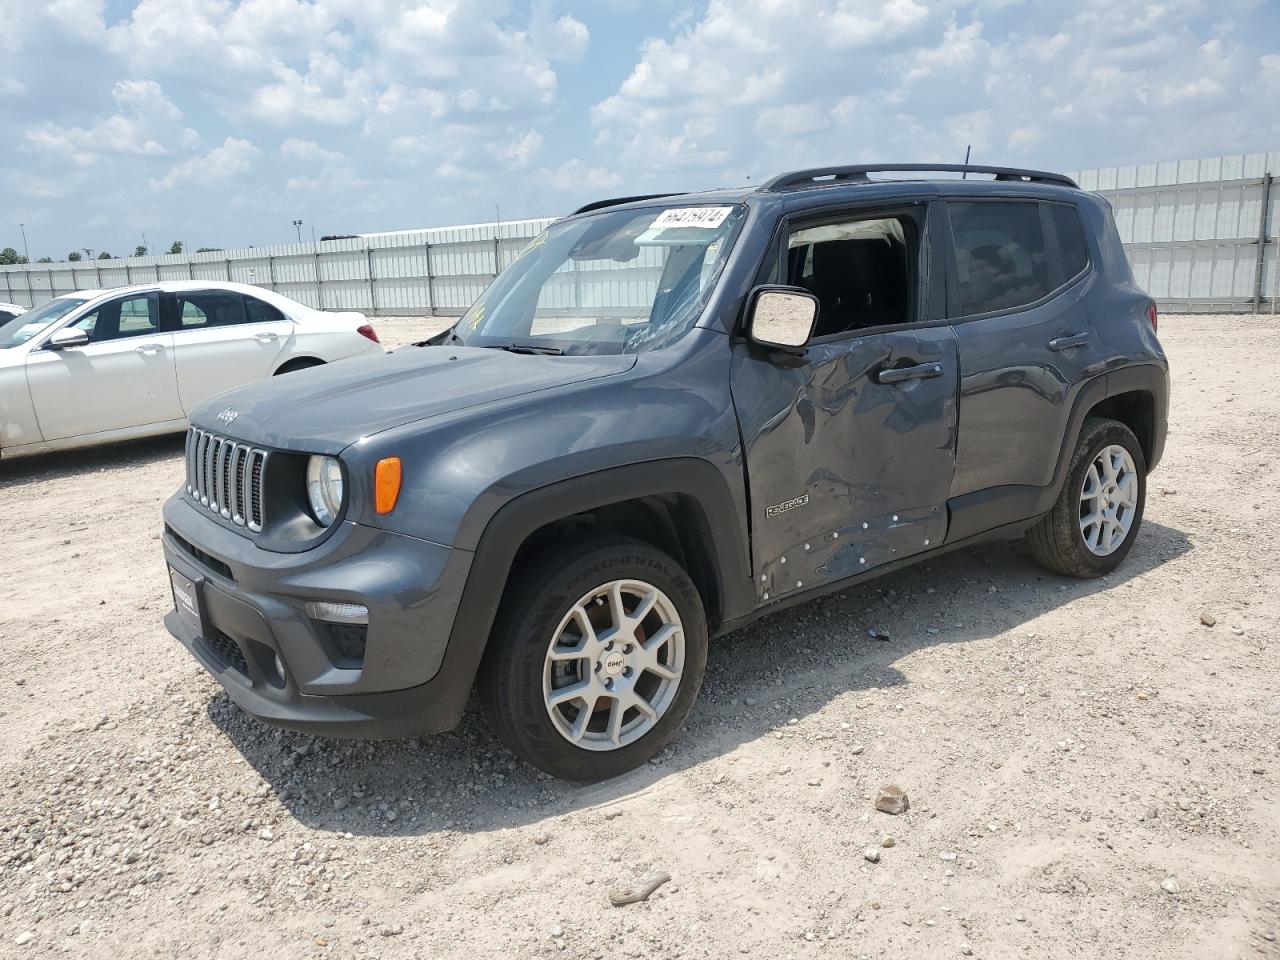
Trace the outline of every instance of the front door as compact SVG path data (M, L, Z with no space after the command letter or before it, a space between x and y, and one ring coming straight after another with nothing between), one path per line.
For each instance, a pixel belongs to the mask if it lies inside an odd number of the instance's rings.
M184 414L178 399L171 334L159 332L159 295L150 292L109 301L70 323L68 327L84 329L91 339L86 345L59 350L34 349L27 358L27 379L32 400L43 438L49 441L183 419Z
M771 356L748 342L737 343L732 362L732 389L744 447L750 493L753 566L758 598L767 600L837 581L939 545L945 537L956 440L958 361L955 337L948 325L919 325L925 313L924 216L915 213L798 222L789 227L779 270L788 284L808 288L820 301L815 338L800 361Z

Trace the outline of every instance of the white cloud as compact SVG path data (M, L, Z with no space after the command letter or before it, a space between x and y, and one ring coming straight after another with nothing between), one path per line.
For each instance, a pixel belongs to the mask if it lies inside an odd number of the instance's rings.
M228 137L221 146L177 164L163 177L152 182L153 187L165 189L178 186L199 188L218 184L247 173L261 156L261 150L247 140Z
M183 148L189 148L200 142L196 132L181 125L183 114L165 95L159 84L148 80L121 80L111 90L118 111L87 127L60 127L50 123L27 130L26 140L39 150L72 158L82 166L92 163L102 154L117 154L151 156L167 156Z

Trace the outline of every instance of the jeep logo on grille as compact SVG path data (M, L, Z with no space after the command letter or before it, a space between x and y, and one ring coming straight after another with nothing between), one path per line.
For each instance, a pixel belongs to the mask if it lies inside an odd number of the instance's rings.
M228 407L217 414L216 419L224 424L229 425L237 419L238 413L234 408Z

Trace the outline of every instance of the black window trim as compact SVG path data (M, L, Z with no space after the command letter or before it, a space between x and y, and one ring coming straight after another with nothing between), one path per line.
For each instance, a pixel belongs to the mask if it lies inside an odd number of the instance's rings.
M939 198L941 221L945 224L946 252L943 259L946 276L948 315L946 322L953 324L1000 317L1034 310L1058 297L1093 274L1095 262L1090 235L1079 212L1078 205L1069 201L1028 196L973 196L949 194ZM953 310L958 310L960 305L958 270L954 232L950 214L950 204L957 203L1037 203L1042 229L1045 233L1046 253L1050 259L1051 277L1056 280L1064 274L1056 230L1052 225L1046 205L1057 204L1074 208L1080 220L1088 258L1085 268L1075 275L1064 280L1037 300L1024 304L985 313L953 315Z
M883 219L892 217L910 219L919 233L918 253L914 288L911 292L911 314L919 318L934 313L933 298L941 294L930 282L933 248L932 234L936 227L931 211L936 204L932 199L854 203L846 199L843 203L808 208L780 215L751 287L771 282L767 277L775 268L786 269L784 245L787 236L796 227L805 228L853 220ZM933 319L917 319L906 323L882 325L835 333L809 340L809 345L824 346L889 332L897 332L948 325L944 310ZM745 331L748 297L734 326L732 343L751 342Z

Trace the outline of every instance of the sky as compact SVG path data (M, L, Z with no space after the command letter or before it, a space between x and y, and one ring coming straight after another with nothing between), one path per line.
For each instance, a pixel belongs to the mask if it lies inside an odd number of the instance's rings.
M1280 0L703 0L512 0L0 0L0 246L23 250L18 224L25 224L31 259L86 247L126 255L146 237L154 253L181 239L189 249L289 243L300 218L304 237L560 215L598 197L740 185L789 169L849 162L960 162L971 144L974 162L1063 170L1280 149Z

